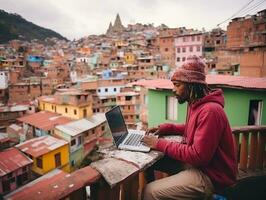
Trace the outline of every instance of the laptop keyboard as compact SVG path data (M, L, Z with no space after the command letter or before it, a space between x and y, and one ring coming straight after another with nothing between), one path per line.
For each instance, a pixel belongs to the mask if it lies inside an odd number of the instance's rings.
M127 139L124 144L127 145L136 146L140 146L142 144L141 141L142 137L143 139L143 135L137 134L130 134L130 135Z

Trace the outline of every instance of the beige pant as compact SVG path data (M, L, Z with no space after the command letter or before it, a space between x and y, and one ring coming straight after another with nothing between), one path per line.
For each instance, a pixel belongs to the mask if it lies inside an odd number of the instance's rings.
M176 200L199 199L208 199L211 194L214 190L214 188L208 176L203 173L203 172L199 170L194 168L190 168L180 172L177 174L161 179L154 181L150 183L145 187L144 196L144 200L170 200L174 199Z

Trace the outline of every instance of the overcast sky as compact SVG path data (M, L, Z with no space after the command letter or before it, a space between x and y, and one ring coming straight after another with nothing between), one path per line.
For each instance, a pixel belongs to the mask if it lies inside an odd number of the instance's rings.
M250 2L247 8L235 16L244 16L248 14L254 14L258 11L262 10L266 8L266 0L178 0L0 0L0 8L7 12L16 13L20 15L27 20L32 22L40 26L51 29L70 39L78 38L94 34L101 34L106 32L110 22L114 23L116 14L119 13L124 26L135 23L153 23L157 26L163 23L170 27L179 27L184 26L188 28L202 29L203 27L207 30L215 28L217 24L229 18L244 6ZM220 26L225 29L229 21ZM257 4L262 1L262 4Z

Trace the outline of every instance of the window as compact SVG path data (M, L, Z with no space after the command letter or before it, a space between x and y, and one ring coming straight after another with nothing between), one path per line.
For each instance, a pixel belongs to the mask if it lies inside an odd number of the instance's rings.
M182 58L183 63L186 59L186 57L182 57Z
M74 159L73 161L72 159L71 164L72 167L75 166L76 161Z
M165 48L165 52L168 52L168 48Z
M65 113L68 113L68 109L66 107L65 109Z
M201 39L201 37L199 36L197 36L197 41L200 41Z
M197 46L197 51L200 51L201 50L201 46Z
M75 108L74 110L74 115L78 114L77 113L77 110Z
M42 169L43 168L43 164L42 157L37 157L36 159L36 163L37 167Z
M102 132L103 131L105 130L105 126L103 125L101 128Z
M177 57L177 62L180 62L180 57Z
M60 167L61 165L61 153L58 153L54 155L55 159L55 165L56 167Z
M22 168L22 171L25 172L27 171L27 167L26 166Z
M98 89L99 94L101 91L101 89Z
M195 36L193 36L191 37L192 41L195 41Z
M84 118L87 117L87 110L85 109L83 109L83 116Z
M166 102L166 109L167 107L166 119L171 120L177 120L177 98L176 98L172 96L167 96L166 99L167 97Z
M182 52L186 52L186 48L184 47L182 47Z
M115 87L114 89L113 89L115 93L117 90Z
M126 96L125 99L126 101L130 101L132 98L132 96Z
M177 53L180 53L180 47L177 48Z
M76 144L76 140L74 139L72 140L71 141L71 146L77 145Z
M108 88L105 88L105 92L108 92Z
M193 52L193 46L190 46L189 48L190 52Z

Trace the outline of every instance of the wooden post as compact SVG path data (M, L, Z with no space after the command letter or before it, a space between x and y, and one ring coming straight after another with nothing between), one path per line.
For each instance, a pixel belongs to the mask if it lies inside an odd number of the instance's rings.
M101 180L101 181L92 185L91 184L90 190L91 188L91 200L119 200L120 192L120 186L119 184L110 189L110 187L105 181Z
M139 174L137 174L132 177L128 178L124 181L123 181L121 189L121 200L136 200L138 199L140 195L139 194Z
M247 132L246 132L242 133L241 147L240 152L240 162L239 169L243 170L244 171L248 170L247 169L248 152L248 139L249 133Z
M265 150L265 142L266 138L265 140L266 136L265 133L261 132L259 133L259 137L257 149L257 162L256 160L257 168L259 169L263 169L263 158Z
M249 169L254 171L256 167L256 160L257 154L256 150L258 139L258 132L256 131L252 131L254 132L251 132L250 144L249 153L248 170Z
M234 141L236 153L237 163L239 160L237 159L239 159L238 155L239 149L239 133L235 133L234 136Z
M145 174L144 173L146 172L140 172L139 175L139 188L140 198L143 192L143 190L147 183L146 182Z

